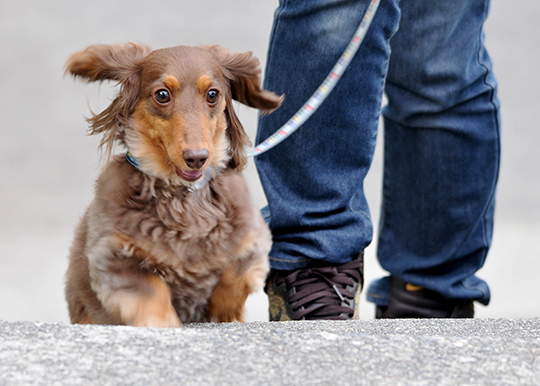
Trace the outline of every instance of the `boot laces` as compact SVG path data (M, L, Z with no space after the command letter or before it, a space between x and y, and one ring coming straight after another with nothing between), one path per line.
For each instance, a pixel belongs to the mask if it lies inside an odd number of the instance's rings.
M279 279L278 285L284 282L288 291L294 289L288 300L296 314L296 319L332 319L336 320L343 319L349 319L354 314L354 310L351 306L355 295L351 290L361 279L360 271L362 263L359 259L338 266L315 267L297 270L290 274Z

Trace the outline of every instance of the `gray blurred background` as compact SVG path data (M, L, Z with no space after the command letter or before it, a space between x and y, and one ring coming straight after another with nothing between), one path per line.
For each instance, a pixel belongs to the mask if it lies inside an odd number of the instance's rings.
M149 44L155 48L179 45L220 44L236 51L253 51L264 66L268 41L277 0L126 1L96 0L91 2L26 0L12 1L3 0L0 7L0 319L11 321L24 320L51 322L68 320L63 295L63 278L73 229L92 197L94 180L100 169L97 147L98 138L85 136L86 124L83 118L106 107L114 92L109 85L87 85L63 75L63 65L70 54L91 44L133 41ZM540 206L537 201L540 196L540 131L536 119L538 104L540 37L537 28L540 17L540 2L536 0L513 1L493 0L491 16L486 26L488 48L495 62L495 71L500 83L499 95L502 102L503 153L493 246L485 266L479 273L492 287L492 303L487 307L477 306L477 317L540 317ZM372 169L365 183L374 221L378 221L381 185L382 156L379 142ZM267 299L259 292L248 299L248 320L267 320ZM246 176L258 207L265 206L265 199L251 160ZM366 251L366 281L383 274L375 258L375 242ZM256 132L256 111L239 106L239 117L253 140ZM374 309L362 295L361 318L373 318Z

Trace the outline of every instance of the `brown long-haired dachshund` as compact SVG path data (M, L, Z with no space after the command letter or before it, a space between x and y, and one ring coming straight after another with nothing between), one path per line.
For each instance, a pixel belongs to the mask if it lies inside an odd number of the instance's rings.
M247 295L262 286L268 270L267 255L271 245L271 235L259 212L251 202L245 182L240 173L246 164L244 147L248 139L233 109L233 99L268 113L279 106L282 98L261 89L259 62L251 53L235 53L218 46L190 47L181 46L153 51L147 46L130 43L123 45L96 45L71 55L65 71L89 81L116 81L120 88L118 95L105 110L89 119L91 134L101 134L108 161L96 183L95 196L77 228L71 249L65 289L71 322L163 327L177 327L189 322L220 321L243 321ZM126 148L122 154L111 156L115 143Z

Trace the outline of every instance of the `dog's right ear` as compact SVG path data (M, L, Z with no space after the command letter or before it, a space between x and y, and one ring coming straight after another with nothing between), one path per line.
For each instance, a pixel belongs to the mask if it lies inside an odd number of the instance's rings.
M133 74L139 71L139 64L152 50L149 46L133 43L113 45L93 45L72 55L66 63L66 73L81 77L88 81L97 81L110 80L122 83L126 82Z
M102 81L107 80L116 81L122 86L118 95L106 109L88 119L90 127L89 134L103 134L100 147L105 149L107 161L110 157L116 141L122 142L124 137L124 128L128 123L128 118L135 108L137 104L142 60L152 51L150 47L133 43L122 45L93 45L72 55L66 63L66 72L82 78L88 81Z

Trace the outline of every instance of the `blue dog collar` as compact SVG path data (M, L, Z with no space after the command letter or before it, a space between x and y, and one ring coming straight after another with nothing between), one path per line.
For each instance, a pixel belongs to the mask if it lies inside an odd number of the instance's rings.
M138 169L139 168L139 164L133 157L129 151L127 151L126 156L127 161L134 167Z

